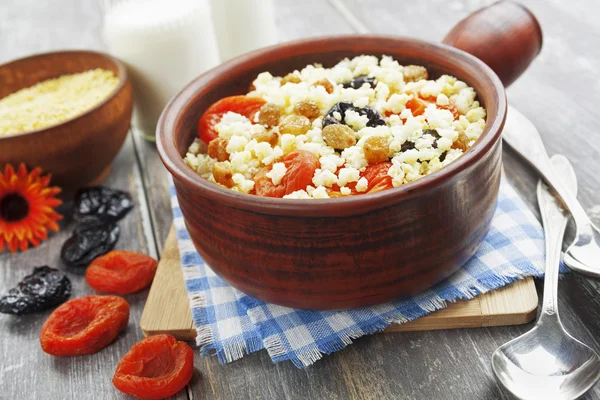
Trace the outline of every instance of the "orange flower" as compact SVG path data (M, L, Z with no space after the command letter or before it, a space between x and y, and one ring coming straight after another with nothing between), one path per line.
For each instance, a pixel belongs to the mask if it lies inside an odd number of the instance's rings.
M59 227L57 223L63 217L53 209L63 203L55 196L62 190L57 187L48 187L50 180L50 175L40 176L42 171L39 167L28 173L27 168L22 163L17 171L10 165L6 165L4 175L0 169L0 251L4 250L5 244L12 253L18 250L27 251L30 244L35 247L39 246L40 241L47 239L47 230L59 231Z

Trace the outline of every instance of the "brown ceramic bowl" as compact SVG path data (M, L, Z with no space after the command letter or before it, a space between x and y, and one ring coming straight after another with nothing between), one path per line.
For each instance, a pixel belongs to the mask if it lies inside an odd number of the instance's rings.
M92 69L101 68L113 71L118 77L120 81L115 90L103 101L87 112L60 124L46 128L9 136L0 136L0 168L5 163L19 164L23 162L32 168L38 166L53 175L52 184L62 187L65 197L78 188L99 181L108 173L111 164L125 140L130 124L132 109L132 89L128 79L125 66L118 60L108 55L90 51L62 51L31 56L0 65L0 98L45 80L58 77L62 75L82 72Z
M304 40L279 45L250 53L219 66L196 79L171 101L164 110L157 129L158 149L163 162L172 175L183 217L195 247L214 271L233 286L250 295L265 301L292 307L314 309L339 309L376 304L420 292L452 274L475 253L488 230L495 207L501 175L501 133L507 109L504 87L494 72L477 58L455 48L410 39L379 36L344 36ZM325 200L290 200L267 198L237 193L206 181L187 167L182 158L195 137L198 119L210 104L226 96L246 93L251 82L262 70L280 76L311 63L321 63L328 68L344 58L362 54L391 55L402 64L417 64L426 66L432 75L451 74L473 86L488 114L486 128L478 141L460 158L440 171L401 187L372 194Z

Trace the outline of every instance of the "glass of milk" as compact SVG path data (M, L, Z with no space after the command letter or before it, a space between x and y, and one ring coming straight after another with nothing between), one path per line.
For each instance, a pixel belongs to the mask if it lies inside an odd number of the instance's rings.
M140 131L145 139L154 141L157 122L163 109L170 99L191 81L205 71L219 64L218 48L212 21L209 0L104 0L105 12L103 35L110 53L125 62L134 91L134 104L133 127Z

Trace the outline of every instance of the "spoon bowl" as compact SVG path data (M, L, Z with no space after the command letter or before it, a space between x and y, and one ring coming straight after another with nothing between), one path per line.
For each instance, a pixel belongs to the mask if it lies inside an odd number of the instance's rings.
M596 278L600 278L600 261L598 257L600 254L600 230L591 222L582 226L577 225L577 235L574 241L565 252L564 257L564 262L571 268L586 275Z
M600 377L600 357L589 347L573 337L565 331L558 319L553 322L547 320L525 334L505 344L496 350L492 356L492 368L497 379L515 396L522 399L575 399L591 388Z
M546 266L544 282L544 293L542 310L536 325L533 329L501 346L492 354L492 369L497 379L507 390L519 399L576 399L592 387L600 377L600 358L595 351L569 334L560 321L557 304L557 294L560 257L564 233L568 219L568 213L550 192L548 188L540 181L537 190L537 195L544 226L546 246ZM572 195L576 195L577 187L575 172L565 156L558 155L551 158L551 167L556 173L561 185Z

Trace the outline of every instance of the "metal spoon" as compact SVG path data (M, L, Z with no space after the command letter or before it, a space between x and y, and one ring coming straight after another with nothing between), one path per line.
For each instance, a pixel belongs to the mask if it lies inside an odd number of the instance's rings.
M600 229L593 224L574 194L569 192L560 182L551 164L539 133L530 121L515 109L509 106L507 119L503 133L503 139L537 170L547 183L555 190L571 213L576 224L576 237L564 254L564 262L574 270L596 278L600 278Z
M551 194L546 186L540 181L536 190L546 236L546 264L542 310L535 327L523 335L499 347L492 355L492 368L498 381L515 396L522 399L575 399L591 388L600 377L600 357L589 347L571 336L564 328L559 317L557 305L557 293L560 257L563 237L568 218L568 214ZM577 187L575 174L568 160L562 155L553 156L551 164L559 175L564 188L576 195Z

